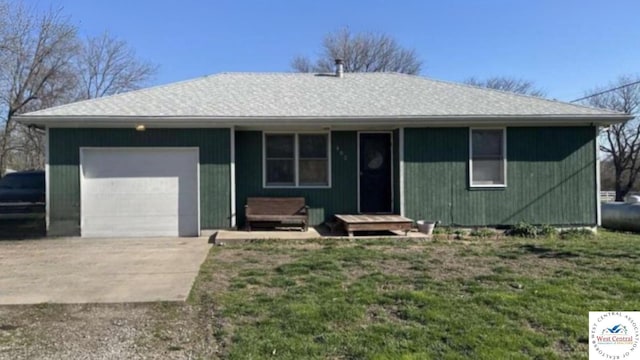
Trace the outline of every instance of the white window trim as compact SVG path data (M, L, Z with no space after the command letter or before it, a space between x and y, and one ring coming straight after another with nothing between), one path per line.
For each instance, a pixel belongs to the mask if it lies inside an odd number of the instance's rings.
M399 192L400 214L401 216L405 216L405 179L404 148L404 138L405 128L401 126L398 131L399 142L398 146L399 176Z
M50 226L50 211L51 207L50 202L51 195L50 178L50 127L47 126L45 136L45 225L46 233L49 234Z
M231 127L229 130L230 134L230 192L230 227L235 229L236 225L236 182L235 159L235 127Z
M262 132L262 170L263 180L262 184L264 189L328 189L332 187L332 175L331 171L332 167L331 144L331 131L284 131ZM315 135L327 135L327 174L328 180L327 185L299 185L299 135ZM294 185L267 185L266 146L266 139L267 135L294 135Z
M601 208L601 203L600 198L601 194L600 159L599 160L600 153L599 148L600 150L599 140L600 132L600 128L597 124L595 127L594 125L595 133L595 140L594 138L595 146L594 153L595 159L595 163L596 195L596 225L601 227L602 223Z
M469 150L469 187L472 188L498 188L498 189L507 187L507 132L505 127L470 127L468 136ZM474 130L502 130L503 134L502 140L503 140L503 174L504 184L473 184L473 159L472 134Z

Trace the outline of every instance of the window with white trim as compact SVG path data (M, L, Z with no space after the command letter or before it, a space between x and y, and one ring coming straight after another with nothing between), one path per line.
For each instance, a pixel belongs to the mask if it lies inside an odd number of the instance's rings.
M473 187L502 187L506 186L506 134L505 129L470 129L470 185Z
M265 133L264 138L264 183L265 187L329 187L330 167L329 151L330 147L330 138L328 133Z

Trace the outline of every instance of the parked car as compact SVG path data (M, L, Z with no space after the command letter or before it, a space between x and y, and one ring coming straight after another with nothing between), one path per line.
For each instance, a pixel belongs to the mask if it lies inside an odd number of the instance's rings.
M37 219L44 218L45 208L45 171L25 171L10 173L0 179L0 219Z

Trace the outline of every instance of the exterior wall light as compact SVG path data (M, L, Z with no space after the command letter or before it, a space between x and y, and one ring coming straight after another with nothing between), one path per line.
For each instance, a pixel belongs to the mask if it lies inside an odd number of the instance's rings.
M136 128L135 126L136 131L140 131L141 132L146 130L146 128L144 124L138 124L137 126L136 124Z

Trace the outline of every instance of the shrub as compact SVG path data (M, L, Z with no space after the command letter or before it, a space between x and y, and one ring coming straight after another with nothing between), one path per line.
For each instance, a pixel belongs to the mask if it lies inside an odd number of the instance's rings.
M538 231L537 227L531 224L521 221L512 227L509 232L510 235L514 236L530 238L536 238L538 235Z
M590 229L582 228L577 228L575 229L570 229L564 230L560 232L560 238L563 239L567 239L588 238L595 238L596 234L592 231Z
M556 237L559 233L557 229L554 227L550 225L544 224L546 225L542 225L538 232L539 236L550 237Z
M475 228L470 232L470 236L482 238L489 238L495 235L495 231L491 229L487 228Z
M436 226L433 233L437 239L438 238L443 239L443 238L450 239L452 234L454 234L454 230L452 227L448 226L443 226L441 227L436 225Z
M467 233L465 230L460 229L456 229L453 233L455 234L455 239L461 239L468 234Z
M435 235L448 234L450 233L450 229L447 227L440 227L436 226L433 231L434 236Z

